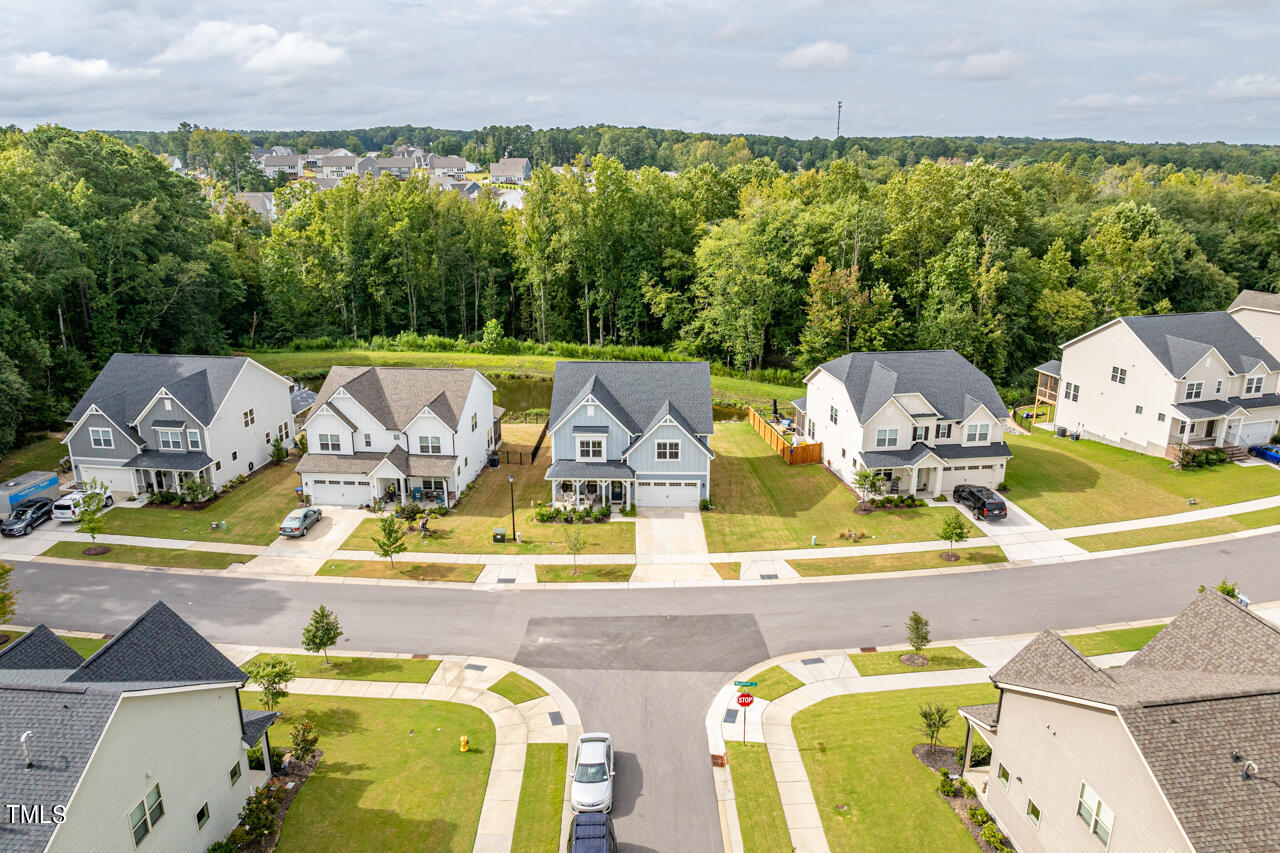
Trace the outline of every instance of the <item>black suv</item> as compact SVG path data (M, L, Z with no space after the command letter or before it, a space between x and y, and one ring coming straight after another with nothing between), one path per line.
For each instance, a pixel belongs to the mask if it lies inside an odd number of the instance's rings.
M567 853L617 853L618 849L611 818L608 814L596 812L575 814L571 822Z
M971 508L974 519L992 520L1005 518L1007 514L1007 506L1001 497L994 491L986 487L968 484L962 484L955 487L953 491L953 499L956 504Z
M51 518L53 502L47 498L29 498L17 504L8 518L0 524L0 534L11 536L17 536L29 534L34 527L38 526Z

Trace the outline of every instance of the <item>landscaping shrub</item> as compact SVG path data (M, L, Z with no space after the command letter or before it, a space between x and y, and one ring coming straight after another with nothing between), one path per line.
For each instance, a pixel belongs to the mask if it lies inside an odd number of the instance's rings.
M957 792L959 796L966 798L972 798L976 796L976 792L972 785L965 779L961 777L956 777Z
M272 440L270 452L270 460L278 464L284 462L288 456L288 451L281 438L278 436Z
M261 770L265 770L265 765L263 759L261 745L256 745L247 752L250 769ZM270 749L270 756L273 769L277 769L283 766L285 752L284 748L272 745Z
M305 432L300 432L295 435L295 442L300 452L304 454L308 452L307 436Z
M181 504L181 497L178 493L167 490L162 490L152 493L149 502L158 504L177 505Z
M206 853L235 853L236 847L229 839L224 839L215 842L208 847Z
M609 520L611 513L610 507L606 506L601 506L594 511L593 516L594 521L599 522L606 522Z
M550 523L559 519L560 509L544 505L539 507L535 510L534 517L535 521L542 523Z
M181 491L181 502L186 503L198 503L212 499L215 495L212 487L202 479L198 477L191 477L182 484Z
M942 769L938 787L939 793L948 798L956 796L956 788L955 781L950 775L948 770Z
M988 822L982 826L980 834L982 841L988 844L996 850L1005 853L1009 850L1007 837L1001 832L994 822Z
M305 719L291 729L290 736L293 756L304 763L316 752L319 736L311 722Z
M244 807L240 814L241 824L231 833L230 840L238 847L244 847L272 835L276 828L276 814L282 802L283 794L281 790L270 784L260 788L246 800Z
M947 502L948 500L945 494L939 494L934 500L937 502Z
M711 502L706 498L702 498L699 503L699 507L701 511L707 511L711 509Z
M395 513L398 517L411 522L417 520L425 511L423 507L415 503L408 503L397 506Z
M1207 448L1197 449L1181 443L1177 448L1178 454L1178 464L1181 469L1186 470L1211 467L1228 462L1226 451L1219 448Z
M624 509L620 511L620 514L626 517L635 517L636 513L636 508L633 506Z
M1008 485L1006 481L1002 480L997 486L997 490L1002 491L1008 491Z
M969 818L976 826L981 827L991 821L990 815L984 807L970 805L968 808L968 814Z
M971 748L970 759L970 767L979 767L989 765L992 753L991 747L975 737ZM963 764L963 758L964 748L963 745L956 747L956 760L957 764Z

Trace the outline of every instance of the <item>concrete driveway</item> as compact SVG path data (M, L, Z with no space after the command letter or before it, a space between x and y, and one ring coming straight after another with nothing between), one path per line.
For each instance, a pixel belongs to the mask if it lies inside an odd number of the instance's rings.
M712 580L719 577L709 562L690 562L690 558L709 554L699 509L642 507L636 510L636 570L632 577L633 581Z
M1005 519L989 521L972 517L972 512L966 508L961 510L983 534L989 537L1002 548L1009 560L1031 560L1061 557L1085 553L1081 548L1066 541L1058 534L1036 520L1006 497L1003 497L1009 512Z
M321 505L322 517L303 537L291 538L280 536L267 547L262 558L302 559L328 559L334 551L339 549L362 520L372 517L367 511L346 507Z

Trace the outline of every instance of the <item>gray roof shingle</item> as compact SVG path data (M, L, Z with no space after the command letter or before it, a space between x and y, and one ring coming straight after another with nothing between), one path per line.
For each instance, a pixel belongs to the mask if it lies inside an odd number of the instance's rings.
M1035 371L1056 377L1061 377L1062 364L1060 360L1049 360L1036 367Z
M1236 319L1226 312L1204 312L1183 314L1132 316L1119 318L1175 378L1181 378L1211 350L1216 349L1232 370L1238 373L1247 373L1261 363L1269 370L1280 369L1280 364Z
M213 463L212 458L202 451L188 451L182 452L147 449L142 451L124 463L122 467L133 468L156 469L180 471L199 471Z
M924 396L942 420L964 420L982 404L998 419L1007 418L1008 412L992 381L955 350L923 350L919 351L870 352L850 353L827 362L818 367L844 383L856 415L862 423L886 404L893 395L916 393Z
M78 421L91 405L96 405L122 428L133 422L160 389L164 388L204 425L208 425L248 359L244 357L168 355L116 353L108 361L67 418L70 423Z
M244 743L252 747L270 727L280 715L278 712L247 709L242 709L241 714Z
M714 431L709 365L706 361L628 362L558 361L556 367L548 422L554 427L568 412L590 394L634 436L640 435L658 420L660 411L670 411L691 435L709 435Z
M544 480L567 479L632 480L635 475L634 470L626 464L618 461L586 462L571 460L559 460L550 465Z
M0 652L0 670L75 669L85 661L78 653L45 626L40 625L7 645Z
M1274 311L1280 311L1280 293L1270 293L1253 290L1242 290L1236 297L1228 308L1228 311L1240 307L1255 308Z
M477 370L469 368L438 368L333 366L317 395L313 408L318 411L341 387L387 429L403 430L416 415L427 407L451 429L456 431L460 414L464 406Z

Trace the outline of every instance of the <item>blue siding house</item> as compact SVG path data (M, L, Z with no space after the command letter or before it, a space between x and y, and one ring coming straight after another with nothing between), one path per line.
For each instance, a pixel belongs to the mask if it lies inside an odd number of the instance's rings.
M708 362L595 362L575 361L556 364L548 428L551 462L546 478L552 482L552 499L557 505L693 507L709 494L710 460L715 456L708 443L714 428Z

